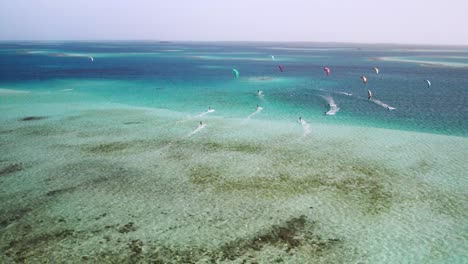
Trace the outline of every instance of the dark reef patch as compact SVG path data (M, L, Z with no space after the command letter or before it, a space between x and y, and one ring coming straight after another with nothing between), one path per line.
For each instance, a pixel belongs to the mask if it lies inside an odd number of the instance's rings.
M32 208L18 208L20 209L16 209L9 211L3 212L5 211L0 211L0 226L6 226L13 222L22 218L26 215L32 211Z
M136 121L135 121L128 121L130 122L125 122L122 124L127 125L142 124L142 122Z
M19 119L19 121L29 121L42 120L47 118L49 117L43 116L29 116Z
M130 222L124 225L119 227L118 230L119 233L127 233L132 232L137 230L137 228L135 227L133 222Z
M146 140L136 139L138 140L124 141L119 141L107 143L87 144L81 145L81 150L88 153L101 155L106 154L118 154L130 151L133 153L136 153L150 150L154 150L162 146L170 144L175 144L175 142L171 142L167 140L163 139Z
M66 193L69 193L74 191L80 186L75 186L77 187L68 187L60 189L53 190L46 193L48 194L45 195L52 197Z
M391 206L391 200L392 196L391 192L387 191L379 179L370 178L364 177L359 177L357 178L349 178L344 180L340 182L335 182L330 185L334 187L339 190L344 194L349 194L354 193L358 194L362 202L366 202L366 213L372 214L376 214L381 212L387 209Z
M222 143L214 142L209 142L201 143L201 148L206 151L230 151L235 152L254 153L258 153L262 151L264 149L263 146L257 143L245 143L233 141L231 142L226 142Z
M205 165L199 165L191 168L190 167L190 172L189 177L191 182L195 184L208 184L219 180L221 175L220 171L217 169L213 167Z
M35 259L36 255L47 255L47 252L52 245L74 234L74 230L64 229L66 230L61 230L50 233L41 234L32 236L24 236L16 240L13 240L10 242L5 254L15 260L15 262L21 263L25 262L28 258Z
M390 188L392 186L385 183L399 173L395 170L389 169L382 165L363 161L356 161L349 164L331 164L325 160L315 159L313 167L305 166L303 159L288 161L284 159L275 163L271 172L275 177L256 176L248 177L237 177L229 176L229 168L222 169L206 165L199 165L191 168L188 174L189 179L192 183L221 192L241 192L249 195L253 193L268 198L277 198L295 196L299 194L311 193L320 190L327 190L332 191L346 200L348 196L358 197L357 202L364 212L368 214L377 214L391 208L393 195ZM289 168L293 168L294 172L302 176L295 176ZM337 177L327 177L323 175L341 175ZM314 168L313 171L306 168Z
M343 240L336 238L324 238L314 232L315 224L304 216L291 218L278 225L273 225L250 236L230 241L214 248L193 247L187 246L182 247L166 246L163 241L157 242L146 241L136 238L128 240L120 238L111 241L111 236L104 234L104 240L99 243L117 243L128 248L128 251L99 250L88 252L84 255L71 253L68 259L72 262L92 261L94 263L200 263L214 263L234 261L244 264L246 260L255 261L253 257L267 246L274 247L288 255L293 255L299 250L308 254L313 258L328 255L332 257L335 253L343 250ZM39 234L26 234L13 240L3 248L7 256L16 262L41 261L45 260L49 261L54 260L54 254L50 250L66 239L73 244L75 240L89 239L90 235L94 236L101 233L110 231L116 225L110 225L101 230L84 230L78 231L67 229L57 230ZM119 233L125 234L135 230L134 224L130 222L118 228ZM142 250L145 244L146 250Z
M129 246L130 249L133 254L137 255L141 253L142 253L143 242L141 240L138 239L130 241Z
M0 176L5 176L15 172L22 171L24 168L22 163L14 163L16 164L12 164L0 169Z
M180 149L169 149L167 152L167 158L174 161L185 161L190 159L190 157L189 153Z
M72 193L76 191L81 188L87 188L87 189L91 188L95 188L99 187L99 184L102 184L112 179L108 177L100 177L98 178L83 182L75 186L60 188L62 189L57 189L50 191L46 193L46 196L53 197L54 197L68 193Z
M130 147L130 143L124 142L114 142L110 143L105 143L91 146L87 146L82 149L90 153L97 154L102 154L116 152L124 150Z
M292 218L279 225L274 225L267 229L258 233L252 237L235 240L222 245L217 249L212 250L203 248L193 248L181 250L165 247L159 247L149 257L157 263L167 263L173 261L176 263L196 263L202 259L211 263L217 263L221 261L243 261L245 264L245 259L250 257L254 252L261 251L267 244L283 250L291 255L296 248L303 247L314 256L322 256L334 250L339 250L340 246L343 242L339 239L333 238L325 239L320 236L313 233L313 229L314 223L308 221L304 215L299 217Z
M462 193L453 192L449 194L437 189L432 189L428 186L425 186L426 191L422 191L422 190L418 192L418 197L421 201L428 202L431 207L431 210L435 213L454 217L458 217L462 215L466 210L466 194Z
M45 195L49 197L53 198L80 190L84 190L88 191L97 189L113 191L120 190L124 190L127 182L132 181L138 174L136 170L131 170L114 164L96 160L88 160L79 162L66 164L58 167L52 172L50 173L51 177L47 179L47 184L51 186L61 186L58 188L50 190Z
M280 246L285 246L287 252L303 244L306 240L298 238L299 232L303 233L306 221L305 215L300 217L291 219L287 221L282 225L273 225L270 229L258 234L253 239L235 241L225 244L221 249L226 259L233 260L244 254L249 250L259 251L267 244Z

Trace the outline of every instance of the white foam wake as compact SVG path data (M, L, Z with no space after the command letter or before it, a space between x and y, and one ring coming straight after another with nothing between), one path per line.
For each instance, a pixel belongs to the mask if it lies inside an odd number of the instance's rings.
M20 90L6 89L0 88L0 95L5 94L5 95L14 94L25 94L30 92L28 91Z
M210 109L205 112L203 112L196 116L197 117L202 117L207 114L210 113L215 112L215 110L214 109Z
M197 133L201 130L205 128L206 126L206 124L202 124L204 125L199 125L198 128L191 132L188 136L189 137Z
M326 92L330 92L338 94L340 94L348 96L352 96L352 93L350 93L339 91L329 91L322 89L317 89L315 90Z
M397 108L388 105L377 99L372 98L368 100L371 101L376 104L385 108L389 110L393 110Z
M303 136L306 136L311 133L310 125L304 120L302 119L299 121L303 128Z
M340 109L335 103L334 99L332 97L328 96L322 96L328 103L329 107L329 111L328 111L324 114L329 115L335 115Z
M344 95L351 96L353 95L350 93L338 91L334 92L336 93Z
M263 107L258 107L256 111L252 113L248 116L247 115L247 119L249 119L263 110Z

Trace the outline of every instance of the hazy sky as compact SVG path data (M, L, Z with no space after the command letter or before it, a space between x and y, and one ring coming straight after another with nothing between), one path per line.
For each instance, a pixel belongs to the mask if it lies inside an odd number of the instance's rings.
M134 39L214 41L303 41L336 42L398 43L455 44L468 45L468 0L348 0L324 0L320 1L308 0L238 0L234 1L216 0L73 0L0 0L0 40L119 40Z

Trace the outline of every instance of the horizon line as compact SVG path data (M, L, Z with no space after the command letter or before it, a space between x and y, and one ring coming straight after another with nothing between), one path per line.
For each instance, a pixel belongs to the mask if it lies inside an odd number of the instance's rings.
M336 41L318 41L296 40L284 40L280 41L272 40L186 40L152 39L0 39L0 43L5 42L160 42L168 42L181 43L185 42L200 43L289 43L293 44L294 43L298 44L301 43L306 44L310 43L317 44L340 44L363 45L378 45L401 46L433 46L460 47L464 47L468 48L468 44L442 44L420 43L399 43L395 42L391 43L387 42L358 42Z

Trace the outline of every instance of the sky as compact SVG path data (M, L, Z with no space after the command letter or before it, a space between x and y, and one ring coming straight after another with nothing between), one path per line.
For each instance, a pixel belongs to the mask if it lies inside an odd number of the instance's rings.
M386 1L370 0L321 0L239 0L233 1L211 0L21 0L0 0L0 40L159 40L182 41L295 41L330 42L380 43L468 45L468 0L390 0Z

